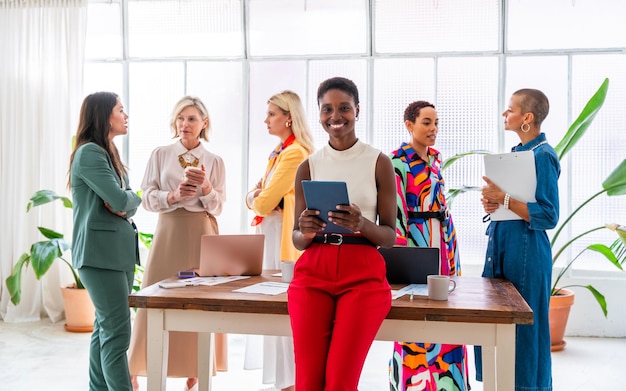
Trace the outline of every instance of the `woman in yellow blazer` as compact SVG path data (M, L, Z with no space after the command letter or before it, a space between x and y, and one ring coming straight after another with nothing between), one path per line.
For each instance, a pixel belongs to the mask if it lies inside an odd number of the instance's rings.
M139 258L136 229L130 218L134 215L142 200L130 188L126 170L122 163L113 140L114 136L127 134L127 116L117 94L107 92L98 92L85 97L81 109L75 147L70 158L70 184L73 200L73 232L72 261L95 306L95 321L90 347L90 361L89 365L90 391L132 391L126 353L130 340L131 328L128 296L132 289L135 264L139 264Z
M292 91L286 90L271 97L268 101L267 115L265 121L269 134L280 137L280 143L271 153L268 160L265 174L248 194L246 198L246 204L256 215L252 223L258 233L265 233L264 269L280 269L281 260L295 262L301 253L294 246L291 239L293 227L295 206L294 189L295 174L300 163L306 159L314 149L313 140L304 115L304 108L298 95ZM295 382L295 368L293 352L293 342L291 337L265 336L264 340L263 367L263 383L272 383L279 390L292 390Z

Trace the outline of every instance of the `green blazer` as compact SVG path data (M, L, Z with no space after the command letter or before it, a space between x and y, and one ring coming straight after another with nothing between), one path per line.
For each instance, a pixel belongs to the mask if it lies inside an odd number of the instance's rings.
M124 271L134 271L134 265L139 261L136 229L129 219L134 215L142 199L130 188L126 174L123 182L115 171L111 160L103 148L94 143L88 143L76 149L70 172L73 203L73 220L72 263L75 268L86 266L105 269ZM126 212L126 219L112 213L104 206L104 202L108 203L114 211Z

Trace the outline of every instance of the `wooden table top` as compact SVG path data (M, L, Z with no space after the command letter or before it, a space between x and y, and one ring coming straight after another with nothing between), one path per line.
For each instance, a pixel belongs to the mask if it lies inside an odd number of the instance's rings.
M507 324L533 324L533 312L513 285L508 280L458 276L454 278L457 284L456 290L450 294L448 301L435 301L419 296L414 297L412 302L407 294L392 301L392 307L386 319ZM287 315L287 294L269 295L232 292L236 289L267 281L280 282L280 277L272 277L280 270L265 270L262 275L213 286L190 286L179 288L164 289L155 284L129 295L129 306L139 308L174 309L248 313L259 313ZM392 285L392 289L400 289L404 285ZM178 281L175 277L163 281Z

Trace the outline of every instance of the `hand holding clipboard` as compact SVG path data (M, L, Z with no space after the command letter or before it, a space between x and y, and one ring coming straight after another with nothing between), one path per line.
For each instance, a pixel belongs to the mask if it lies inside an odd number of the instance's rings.
M504 192L510 194L511 197L527 203L535 201L536 181L536 176L534 155L533 151L523 151L510 153L487 155L484 156L485 170L485 176ZM500 205L491 215L491 221L514 220L520 220L522 218L510 210Z

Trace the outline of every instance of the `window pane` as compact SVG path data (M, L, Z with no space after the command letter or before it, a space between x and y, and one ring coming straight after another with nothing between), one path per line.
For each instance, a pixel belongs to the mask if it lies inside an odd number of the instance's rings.
M134 57L239 57L243 55L243 32L241 10L241 2L237 0L188 0L184 1L176 0L132 0L128 2L129 24L129 56Z
M250 0L250 52L251 56L276 55L330 54L365 53L367 49L367 35L368 1L362 0Z
M623 18L626 13L626 3L622 0L527 0L523 1L508 1L507 49L512 50L522 50L584 48L609 48L613 47L622 48L626 45L626 25Z
M435 73L434 62L433 58L408 59L397 58L399 59L379 59L374 62L374 97L373 105L375 109L373 117L373 145L385 153L389 153L398 148L403 141L410 141L410 137L405 127L403 118L405 109L411 102L419 100L426 100L434 103L435 91Z
M573 57L572 82L573 117L577 116L588 100L600 86L605 77L610 78L609 87L606 101L584 137L570 153L567 164L571 165L572 208L577 207L594 194L602 189L602 183L626 156L626 133L623 129L626 118L624 108L626 104L626 58L622 55L585 55ZM610 223L618 223L623 225L626 220L626 208L624 208L624 196L609 197L603 194L585 206L572 221L570 229L573 236L595 227ZM618 237L613 231L601 230L580 239L572 245L571 255L575 255L589 244L596 243L609 245ZM583 256L585 262L577 261L576 267L590 267L596 269L617 270L597 253L587 251Z
M494 51L498 49L499 38L500 8L500 0L375 0L375 32L375 51L379 53L408 53L462 51Z
M309 89L308 102L306 108L309 115L308 119L315 143L317 149L327 145L328 141L328 135L319 123L319 109L317 99L317 91L320 84L325 80L332 77L344 77L353 81L358 88L360 104L360 110L359 119L356 123L356 131L357 137L366 142L371 143L366 133L368 114L371 103L366 101L368 96L367 71L367 64L365 60L322 60L309 62Z
M88 2L88 14L87 33L85 47L85 56L87 59L110 58L122 58L122 46L121 13L120 4L116 2L102 3L98 3Z
M245 207L243 203L244 197L243 191L246 174L246 162L248 154L244 147L247 134L244 130L245 115L241 115L245 110L242 75L242 62L189 62L187 66L187 94L197 96L205 103L210 116L211 128L209 135L209 142L204 144L206 149L220 156L224 160L226 176L226 194L227 200L221 215L216 217L218 222L221 233L236 233L241 232L241 226L249 227L249 220L243 221Z
M500 109L498 105L498 57L484 57L475 58L457 57L441 58L437 65L437 99L435 103L439 118L439 130L436 147L442 154L444 161L455 154L477 149L497 151L498 128ZM484 215L479 192L470 192L456 198L451 207L459 239L459 249L462 264L482 264L486 245L485 226L480 219ZM443 172L446 185L446 191L466 185L473 186L482 186L483 160L481 156L470 156L459 161Z
M121 63L85 63L83 70L84 74L83 89L83 96L100 91L108 91L116 93L123 98L123 71Z
M126 104L129 117L129 131L128 135L130 155L129 162L131 187L135 190L139 190L145 171L146 164L152 151L157 147L171 143L173 134L169 125L170 115L174 104L184 95L184 64L180 62L137 62L129 64L129 100ZM145 232L153 232L158 217L157 213L147 211L143 208L138 208L135 218L140 231Z

